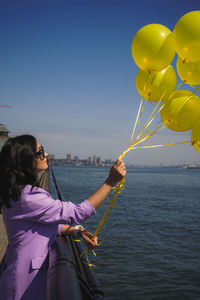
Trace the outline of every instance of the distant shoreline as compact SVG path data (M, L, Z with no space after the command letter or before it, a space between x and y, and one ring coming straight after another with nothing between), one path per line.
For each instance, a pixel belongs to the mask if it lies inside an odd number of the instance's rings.
M110 167L113 165L114 161L112 162L102 162L99 164L89 163L86 161L73 161L69 162L65 159L49 159L49 162L50 166L62 166L66 165L73 166L79 166L98 167ZM165 168L192 169L200 169L200 165L196 164L172 165L167 166L163 165L140 165L126 164L127 168Z

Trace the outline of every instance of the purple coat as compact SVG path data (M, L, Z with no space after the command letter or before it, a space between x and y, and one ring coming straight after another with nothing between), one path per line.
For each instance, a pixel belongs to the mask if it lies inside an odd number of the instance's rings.
M41 300L46 300L46 280L47 274L46 259L49 250L61 228L65 224L81 223L88 217L95 213L94 209L88 200L83 201L80 205L76 205L71 202L64 202L52 199L48 192L40 188L34 188L31 192L31 186L27 185L23 190L18 201L9 201L12 207L8 209L4 208L3 213L3 217L6 228L8 239L8 244L5 261L6 267L0 278L0 298L6 300L13 300L26 299L30 300L34 299Z

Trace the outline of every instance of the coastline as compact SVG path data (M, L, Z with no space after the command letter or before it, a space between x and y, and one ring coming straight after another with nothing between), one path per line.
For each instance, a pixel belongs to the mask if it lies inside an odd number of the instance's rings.
M69 162L65 159L57 159L53 158L55 159L49 159L49 164L52 166L62 166L66 165L71 166L79 166L98 167L111 167L114 163L114 161L108 162L110 163L105 162L99 163L101 164L95 163L87 163L89 162L84 160L76 161L71 161ZM127 168L168 168L187 169L200 169L200 164L194 163L196 164L191 164L173 165L136 165L128 163L126 165Z

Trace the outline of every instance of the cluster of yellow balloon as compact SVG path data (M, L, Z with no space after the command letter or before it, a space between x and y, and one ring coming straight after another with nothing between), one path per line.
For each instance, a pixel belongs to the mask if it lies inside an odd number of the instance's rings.
M177 65L177 70L178 74L182 80L186 83L190 85L200 85L200 27L200 11L193 11L181 17L175 26L173 31L175 47L177 54L178 52ZM190 111L189 113L187 109L185 113L186 118L191 118L193 120L190 125L188 130L192 128L191 137L191 141L196 150L200 152L200 98L188 97L187 96L183 110L188 106ZM195 89L198 90L198 88Z
M186 90L175 90L177 82L176 72L170 64L174 58L176 52L178 53L177 66L177 71L182 81L192 86L200 84L200 11L193 11L183 16L176 24L173 33L165 26L158 24L154 24L146 25L137 32L132 43L132 55L135 62L139 68L136 78L136 87L139 93L142 97L138 111L129 146L119 157L121 160L131 149L152 148L178 144L191 143L196 150L200 152L200 99L195 93L200 88L196 88L193 92ZM152 136L160 129L166 126L173 131L186 131L192 129L191 136L191 141L176 143L148 146L137 146ZM111 212L118 195L123 190L124 184L124 178L114 189L115 195L106 210L95 232L94 237L98 234L106 222ZM157 102L143 128L135 139L134 135L137 127L139 126L142 114L147 101ZM155 127L151 125L153 121L159 112L162 118ZM82 253L87 257L88 248Z
M155 102L163 102L160 111L161 119L164 125L170 129L176 131L186 131L192 129L191 140L193 146L200 152L200 99L195 93L199 88L197 87L193 92L186 90L175 90L177 81L176 72L170 64L174 58L176 51L178 55L177 62L177 72L182 81L191 86L200 84L200 11L192 11L181 17L174 27L173 33L165 26L158 24L149 24L140 29L133 38L132 47L132 55L135 62L140 69L137 74L136 79L136 87L139 93L144 99Z

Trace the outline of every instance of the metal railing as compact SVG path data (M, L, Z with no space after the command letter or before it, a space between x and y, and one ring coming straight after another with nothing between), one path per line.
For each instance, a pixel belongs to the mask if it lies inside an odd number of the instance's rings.
M82 262L80 255L83 251L83 245L79 242L72 241L68 236L62 237L57 238L51 249L49 253L49 267L47 283L48 282L47 288L48 292L48 300L77 300L91 300L104 299L104 294L102 290L94 272L92 268ZM63 201L53 170L50 168L47 176L44 172L44 176L49 178L43 182L48 182L49 187L49 191L54 199L59 199Z

